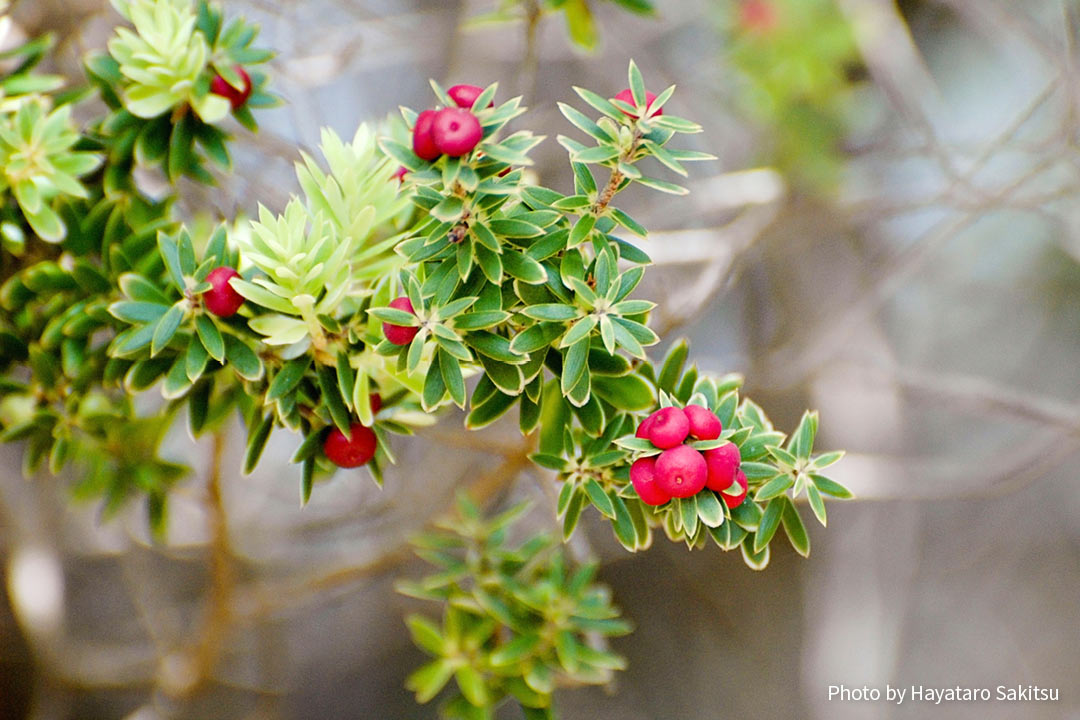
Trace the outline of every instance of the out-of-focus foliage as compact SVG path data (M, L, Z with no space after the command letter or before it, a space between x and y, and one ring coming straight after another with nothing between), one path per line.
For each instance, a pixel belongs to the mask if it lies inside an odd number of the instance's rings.
M587 51L595 51L600 41L600 33L595 16L595 0L499 0L497 9L470 18L466 27L478 27L491 24L534 23L549 15L561 15L564 19L568 38L575 47ZM656 4L651 0L606 0L606 2L638 15L649 16L656 13Z
M761 136L766 145L764 160L774 163L805 189L828 191L838 179L843 160L842 145L849 122L859 58L852 30L834 0L736 0L723 5L722 22L729 36L728 58L739 74L737 96L745 112L762 128Z
M559 543L546 535L534 535L522 544L514 544L514 522L528 507L524 504L486 520L464 492L458 496L457 515L438 523L439 530L426 533L414 541L417 554L434 566L434 573L418 581L400 582L397 590L410 596L440 603L443 608L441 622L420 614L406 618L415 644L434 659L414 672L406 683L422 704L434 699L453 679L454 683L439 710L444 717L465 720L489 720L504 701L517 702L529 720L557 717L552 699L557 687L608 684L614 672L625 668L625 659L605 647L601 638L626 634L632 629L612 604L609 590L593 581L597 568L592 563L577 569L571 568Z

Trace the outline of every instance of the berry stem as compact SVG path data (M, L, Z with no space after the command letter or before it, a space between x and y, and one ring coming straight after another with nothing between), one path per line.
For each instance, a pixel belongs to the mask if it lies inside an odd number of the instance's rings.
M625 178L624 174L616 167L612 169L608 182L591 208L593 214L598 216L603 213L619 190L621 184ZM629 148L619 158L619 162L631 162L641 138L641 130L635 130L633 138Z
M617 192L624 176L618 168L614 168L611 172L608 182L594 204L592 210L594 215L599 215L604 212Z

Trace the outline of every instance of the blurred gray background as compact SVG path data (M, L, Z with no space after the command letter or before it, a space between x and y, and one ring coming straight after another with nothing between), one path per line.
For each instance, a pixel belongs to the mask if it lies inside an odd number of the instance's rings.
M895 4L881 0L840 0L855 30L865 77L845 141L843 180L835 193L801 192L768 166L765 131L735 109L719 0L660 1L660 17L646 20L598 3L601 46L593 56L571 50L559 18L537 25L532 71L521 24L466 32L459 23L494 6L494 0L228 0L226 9L260 20L284 107L261 115L258 138L237 130L236 173L213 192L185 186L186 205L226 216L282 205L297 188L291 170L299 148L312 150L324 124L350 136L359 122L432 102L426 81L500 83L502 97L524 92L529 127L550 137L535 154L540 182L565 191L571 179L555 134L573 132L554 106L578 84L611 96L625 85L626 60L635 57L652 88L680 84L670 110L706 126L688 145L720 156L692 171L686 199L634 191L620 204L655 232L644 245L658 262L639 294L662 302L657 324L668 341L685 334L702 369L745 373L748 391L788 430L807 406L821 409L820 447L850 451L835 473L860 499L829 505L829 530L808 523L814 552L804 561L778 541L768 570L757 574L717 548L692 553L659 539L649 551L629 556L593 516L574 552L603 561L602 577L638 630L613 645L631 661L614 688L565 691L558 696L563 718L687 720L733 718L1080 718L1080 217L1077 136L1077 6L1069 0L944 0ZM19 477L19 448L0 447L0 552L8 601L0 602L0 718L246 718L432 718L435 708L417 706L401 684L423 656L411 646L401 616L423 608L393 593L392 579L422 573L403 542L446 507L456 487L469 486L493 505L535 497L534 527L551 527L550 477L526 464L514 421L468 436L453 413L433 429L397 445L400 461L381 491L361 472L341 472L298 509L298 470L286 464L296 440L278 430L256 475L240 476L242 438L236 432L222 448L220 503L205 492L214 449L178 429L168 451L199 472L174 498L168 545L150 544L138 509L102 525L95 507L70 504L64 478ZM27 0L14 9L23 32L57 31L60 67L73 74L83 51L102 47L117 16L100 0ZM828 701L829 685L892 686L1059 687L1058 703L905 705ZM20 591L33 602L17 612Z

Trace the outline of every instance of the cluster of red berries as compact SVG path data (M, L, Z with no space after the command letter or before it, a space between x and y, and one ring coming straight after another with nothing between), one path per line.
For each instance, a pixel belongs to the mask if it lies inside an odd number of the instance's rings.
M738 447L729 442L717 448L700 451L684 442L688 440L716 440L724 430L718 416L703 406L689 405L684 408L672 407L662 408L653 413L640 424L635 437L646 439L655 447L662 450L660 455L640 458L631 465L630 479L641 501L656 507L674 498L692 497L706 488L719 493L729 507L735 508L746 498L747 482L745 475L740 468L741 458ZM742 493L735 497L724 493L736 480L742 488Z
M252 94L253 86L250 77L241 65L236 65L233 69L240 77L242 84L241 88L236 88L227 82L224 77L218 74L211 80L210 93L223 97L229 101L233 110L237 110L245 104Z
M377 447L377 437L371 428L355 421L350 427L348 437L339 428L334 427L324 440L323 447L325 456L334 464L343 468L354 468L364 465L374 457ZM380 410L382 403L380 395L373 393L370 397L371 410L374 415Z
M455 85L448 90L449 97L457 107L448 107L437 110L429 109L420 113L413 128L413 150L418 157L427 161L434 161L444 154L451 157L460 157L471 152L481 140L483 132L479 121L471 111L473 105L484 89L473 85Z

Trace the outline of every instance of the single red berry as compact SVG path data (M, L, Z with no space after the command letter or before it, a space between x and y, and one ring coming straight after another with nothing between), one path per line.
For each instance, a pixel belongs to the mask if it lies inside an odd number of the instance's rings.
M400 183L404 181L405 176L408 172L408 168L401 166L391 177L396 180Z
M388 341L393 344L401 346L408 345L418 333L420 328L416 326L405 326L384 322L382 327L384 335ZM416 314L410 301L407 297L403 296L397 298L389 303L389 307Z
M775 28L778 22L778 16L775 4L766 0L743 0L739 6L739 25L747 30L761 34L766 34Z
M437 111L428 109L419 114L413 129L413 150L418 157L426 161L435 161L442 153L436 145L432 132L432 125Z
M667 502L672 498L657 487L655 480L656 457L645 457L639 459L632 464L630 471L631 482L642 502L652 506L658 506Z
M452 157L459 157L467 154L473 150L482 138L482 128L477 118L470 111L460 108L444 108L436 113L432 121L431 132L435 145L440 152Z
M211 93L226 98L230 103L233 110L237 110L243 106L251 96L253 88L250 76L239 64L232 69L241 77L242 87L237 88L228 83L222 75L218 74L212 79L210 89Z
M649 429L651 428L654 418L655 413L647 417L639 424L634 437L648 439L649 437Z
M722 432L723 428L718 416L705 407L694 405L688 405L684 409L690 424L690 435L699 440L712 440L718 438Z
M382 400L381 396L377 393L372 393L370 396L370 405L371 411L373 415L378 413L382 406Z
M326 457L337 466L345 468L353 468L366 464L374 457L377 446L377 439L373 430L357 422L350 425L350 433L347 438L337 427L333 428L324 441L323 447Z
M452 86L447 92L448 96L452 99L457 106L466 110L471 109L479 96L483 92L483 88L474 85L464 84ZM486 107L493 107L493 101Z
M707 479L707 468L705 459L700 452L687 445L680 445L666 450L660 454L656 461L654 478L657 486L661 491L673 497L683 498L692 496L704 489Z
M648 428L648 439L658 448L665 449L672 448L682 443L689 436L690 425L689 420L685 412L680 408L672 406L660 409L653 413L645 422L652 421Z
M729 442L722 446L704 451L704 456L707 464L708 474L706 487L717 492L721 492L731 486L740 467L741 457L738 447L733 443Z
M209 312L220 317L229 317L235 314L244 303L244 299L230 284L231 279L239 277L239 273L233 268L226 266L220 266L210 271L206 279L212 286L202 294L203 304Z
M614 99L622 101L634 106L636 105L631 89L627 88L616 95ZM646 90L646 110L650 109L657 96L653 93ZM637 119L638 115L624 110L622 112L629 117ZM654 113L653 116L659 116L663 115L663 109L661 108Z
M747 496L748 483L745 475L742 470L736 470L735 479L742 488L742 492L736 496L732 496L722 493L721 496L729 508L733 508L737 507L743 503Z

